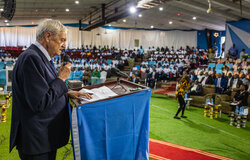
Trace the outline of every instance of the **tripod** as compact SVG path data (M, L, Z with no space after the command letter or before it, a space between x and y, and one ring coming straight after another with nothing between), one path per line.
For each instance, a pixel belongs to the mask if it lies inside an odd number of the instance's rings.
M124 86L120 84L120 77L117 77L117 82L113 88L112 86L112 89L110 90L112 90L117 87L120 86L121 86L121 87L126 93L127 89L126 90Z

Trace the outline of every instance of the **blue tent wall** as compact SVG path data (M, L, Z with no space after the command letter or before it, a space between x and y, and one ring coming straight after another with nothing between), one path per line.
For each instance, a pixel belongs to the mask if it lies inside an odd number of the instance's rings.
M239 30L245 33L249 33L249 34L244 34L244 36L249 36L249 37L244 37L245 41L246 39L250 39L250 24L250 20L240 20L242 21L231 22L227 22L226 25L226 29L229 31L227 32L231 35L226 35L227 41L228 43L231 42L233 44L235 44L237 49L238 49L238 53L240 53L242 49L245 49L248 54L250 55L250 50L248 42L244 41L242 37L236 33L234 29L231 27L235 27ZM226 42L226 52L233 46L228 46L231 44L227 44ZM231 41L229 40L231 37ZM238 55L239 57L239 54Z
M206 38L206 32L204 31L197 31L197 46L198 46L202 49L208 49Z
M236 27L241 29L242 30L246 31L246 32L250 33L250 20L240 20L242 21L231 22L227 22L227 24L230 24Z
M217 47L218 48L218 52L221 53L222 47L221 41L221 37L225 36L226 34L226 32L224 31L214 31L216 30L212 31L212 46L213 48ZM197 31L197 46L198 46L202 49L208 49L206 38L206 32L202 30L201 31ZM219 34L218 37L215 37L214 34L215 33L217 32ZM216 46L215 43L215 39L216 41Z

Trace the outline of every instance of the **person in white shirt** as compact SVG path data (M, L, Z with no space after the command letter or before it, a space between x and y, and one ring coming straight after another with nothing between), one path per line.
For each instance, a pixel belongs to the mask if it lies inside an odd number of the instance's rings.
M170 68L173 69L174 67L174 63L173 61L170 65Z
M138 69L135 65L132 69L133 73L138 71L136 70Z
M242 74L241 76L241 80L244 85L247 85L249 81L246 77L245 74Z
M173 75L173 79L175 80L177 76L177 71L176 67L173 67L173 69L171 71Z
M160 73L161 71L160 67L161 68L162 67L158 66L155 68L157 73Z
M198 74L197 79L200 84L201 82L201 81L204 76L202 71L200 70L198 70L197 73Z
M239 88L242 83L243 82L239 79L239 75L237 74L235 74L234 77L232 88L232 89L237 88Z

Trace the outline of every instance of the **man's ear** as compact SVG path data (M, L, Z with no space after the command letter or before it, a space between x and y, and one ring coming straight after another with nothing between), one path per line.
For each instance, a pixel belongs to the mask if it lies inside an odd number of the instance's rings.
M45 34L45 38L46 42L49 42L51 38L51 34L52 35L50 32L46 32Z

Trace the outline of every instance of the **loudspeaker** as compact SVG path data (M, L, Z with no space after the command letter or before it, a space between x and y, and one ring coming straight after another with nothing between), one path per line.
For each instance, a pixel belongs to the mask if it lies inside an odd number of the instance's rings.
M206 29L205 28L206 36L207 44L208 48L212 48L212 30Z
M15 12L16 6L16 0L4 0L4 11L1 13L2 17L3 17L9 20L10 21L13 17Z

